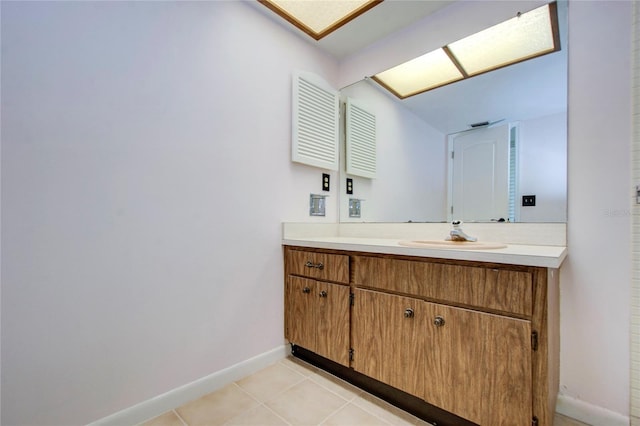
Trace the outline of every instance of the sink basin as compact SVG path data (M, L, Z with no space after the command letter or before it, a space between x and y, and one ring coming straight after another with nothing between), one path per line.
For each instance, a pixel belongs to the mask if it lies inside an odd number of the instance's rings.
M506 244L491 242L480 242L460 241L438 240L414 240L410 241L400 241L399 244L403 246L419 248L446 249L454 249L485 250L507 248Z

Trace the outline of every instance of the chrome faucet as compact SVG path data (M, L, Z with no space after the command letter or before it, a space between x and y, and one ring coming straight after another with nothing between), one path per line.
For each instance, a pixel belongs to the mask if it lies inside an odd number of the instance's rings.
M450 232L450 236L446 240L455 241L461 241L476 242L478 238L472 237L466 234L461 228L461 221L453 221L452 224L453 228Z

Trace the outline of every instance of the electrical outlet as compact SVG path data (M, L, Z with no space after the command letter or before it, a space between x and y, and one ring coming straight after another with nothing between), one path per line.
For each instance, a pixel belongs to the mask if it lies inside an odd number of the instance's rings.
M522 206L535 206L536 204L536 196L534 195L523 195L522 198Z
M353 179L351 178L347 178L346 181L346 194L353 194Z
M330 175L325 173L323 173L322 176L322 190L325 191L330 191Z

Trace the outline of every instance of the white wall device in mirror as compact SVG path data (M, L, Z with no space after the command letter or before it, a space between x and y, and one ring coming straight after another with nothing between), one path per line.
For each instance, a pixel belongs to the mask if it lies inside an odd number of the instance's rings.
M340 179L340 221L347 222L441 222L457 219L471 221L566 222L567 153L567 2L556 2L559 42L559 49L545 55L514 64L401 99L369 77L341 89L341 97L344 102L348 97L365 103L377 118L377 175L375 179L368 179L347 174ZM364 200L360 218L349 218L348 201L350 197ZM346 196L346 178L353 179L353 194ZM535 206L523 202L523 197L535 195ZM343 158L340 170L345 170Z

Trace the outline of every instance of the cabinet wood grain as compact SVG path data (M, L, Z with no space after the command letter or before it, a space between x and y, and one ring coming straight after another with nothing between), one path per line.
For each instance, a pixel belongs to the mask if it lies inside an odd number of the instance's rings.
M357 371L413 395L423 398L424 380L424 338L422 337L425 319L422 300L360 289L356 289L353 311L352 334L352 346L354 350L353 368Z
M485 367L482 363L481 357L484 344L482 325L475 312L432 303L425 303L426 315L433 320L425 329L425 338L427 343L426 360L425 400L437 406L474 422L479 423L482 417L482 410L481 401L477 396L481 395L483 388L481 378ZM444 324L439 326L434 324L435 318L442 318Z
M533 416L532 383L532 372L531 323L528 321L487 314L481 314L484 331L486 338L482 358L485 366L492 366L483 370L482 382L486 391L482 393L482 420L479 424L488 425L506 426L516 424L529 425Z
M424 261L408 261L382 257L354 256L353 261L354 284L378 289L420 296L430 299L506 312L530 317L532 311L532 277L531 272L492 268L446 264Z
M289 274L298 275L313 278L324 281L330 281L344 283L349 283L349 256L323 253L317 253L312 251L286 250L286 262Z
M425 311L428 318L442 318L442 325L436 325L433 320L425 330L427 343L426 362L425 400L469 420L482 425L525 425L532 420L530 322L496 315L425 302Z
M285 337L291 342L298 344L311 350L315 350L315 338L316 334L314 322L315 318L314 305L315 301L314 294L317 292L315 280L291 276L286 278L285 293L285 304L287 308L285 311Z
M558 271L535 267L297 247L285 247L285 336L293 343L369 377L417 397L429 404L483 426L530 425L535 416L540 426L552 426L559 381L559 328ZM353 349L353 360L349 360L349 348ZM348 302L353 293L353 306Z
M334 284L323 282L318 282L318 294L316 297L318 300L316 315L317 326L316 351L319 355L323 356L345 366L349 366L350 332L350 292L348 286ZM323 291L326 296L321 297Z
M486 268L485 282L482 293L477 295L476 304L482 306L492 309L528 316L532 316L533 300L533 281L531 272L514 271L510 270L491 268Z
M347 286L316 281L311 279L293 276L288 276L285 294L285 303L287 307L285 317L285 338L294 343L345 366L349 366L349 287Z

